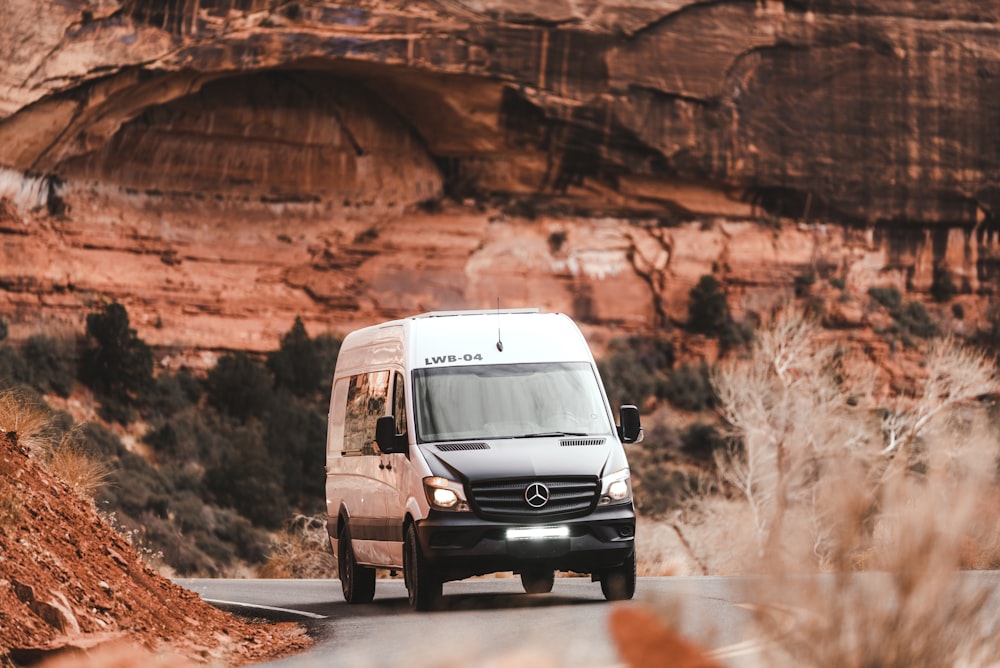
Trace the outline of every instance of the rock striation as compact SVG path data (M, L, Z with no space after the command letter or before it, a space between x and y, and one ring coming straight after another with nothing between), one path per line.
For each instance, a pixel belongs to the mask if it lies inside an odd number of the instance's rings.
M1000 1L950 0L929 6L912 0L605 0L419 0L415 2L215 0L8 0L0 6L0 253L0 303L16 334L47 319L78 325L80 306L110 297L128 304L147 339L164 345L269 349L298 313L316 326L331 329L426 309L533 303L566 311L597 325L648 330L684 320L686 293L702 273L717 273L731 285L733 305L750 312L794 287L796 275L832 278L858 295L877 282L923 292L946 270L966 295L991 294L996 284L1000 158L993 141L1000 119ZM845 323L861 323L860 307L842 309Z

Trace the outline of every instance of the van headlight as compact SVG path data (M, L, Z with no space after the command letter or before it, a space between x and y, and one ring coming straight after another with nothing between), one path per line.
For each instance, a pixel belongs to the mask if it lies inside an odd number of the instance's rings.
M457 511L467 511L469 507L465 498L464 489L460 483L441 477L434 477L424 478L423 483L426 496L431 507L438 510Z
M630 472L628 468L624 468L608 475L602 478L602 488L600 501L600 505L605 505L629 502L632 500L632 490L631 485Z

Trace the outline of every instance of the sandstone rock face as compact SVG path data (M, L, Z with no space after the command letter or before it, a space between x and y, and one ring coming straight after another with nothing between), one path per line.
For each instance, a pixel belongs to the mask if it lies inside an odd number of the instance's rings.
M685 320L687 292L705 272L725 278L737 312L753 314L789 295L798 275L844 284L835 319L845 327L864 326L864 290L877 283L923 292L945 267L967 294L990 292L996 284L1000 157L991 138L1000 124L1000 2L876 0L573 1L451 0L270 3L260 0L5 0L0 11L0 307L15 336L56 322L79 328L84 308L109 297L126 303L146 340L167 347L272 349L298 313L314 328L340 330L376 319L433 309L528 304L566 311L602 329L649 330Z

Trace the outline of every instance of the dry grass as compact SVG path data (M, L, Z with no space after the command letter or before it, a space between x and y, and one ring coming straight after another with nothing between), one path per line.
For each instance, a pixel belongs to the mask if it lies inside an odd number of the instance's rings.
M258 578L330 578L337 577L336 561L331 552L325 522L322 518L298 516L272 541L272 551L266 563L259 569Z
M86 454L78 442L78 431L74 429L63 436L59 443L47 451L43 460L47 470L67 483L74 492L86 499L93 499L95 495L107 482L111 472L107 464Z
M49 409L20 392L9 390L0 393L0 430L14 433L19 444L29 449L43 464L48 471L61 479L83 498L92 499L94 495L105 483L110 472L104 463L86 454L80 445L79 426L67 432L56 429Z
M19 443L23 446L33 450L48 445L52 439L52 421L50 411L20 392L13 390L0 391L0 430L14 433Z
M999 625L983 613L987 593L966 585L959 568L997 564L1000 512L996 475L999 449L996 431L976 397L998 391L995 360L945 338L927 348L923 373L911 392L892 395L880 392L879 371L869 361L824 344L820 329L801 314L789 309L760 334L747 357L723 363L714 379L723 415L743 447L719 459L720 469L740 501L699 500L683 514L678 529L709 572L725 572L725 564L703 556L723 554L746 569L771 575L749 593L762 628L779 641L780 650L768 658L768 665L906 666L989 665L1000 653Z

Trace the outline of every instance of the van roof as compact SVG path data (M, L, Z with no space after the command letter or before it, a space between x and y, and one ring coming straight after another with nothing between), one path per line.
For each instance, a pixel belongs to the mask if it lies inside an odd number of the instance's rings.
M435 311L413 316L410 317L415 319L422 318L447 317L454 316L480 315L501 314L508 314L539 313L539 308L520 308L518 309L492 309L470 310Z
M338 362L338 374L379 365L395 364L409 369L427 367L560 361L593 361L591 351L577 325L566 315L559 313L541 313L537 308L496 310L442 311L426 313L357 330L345 337Z

